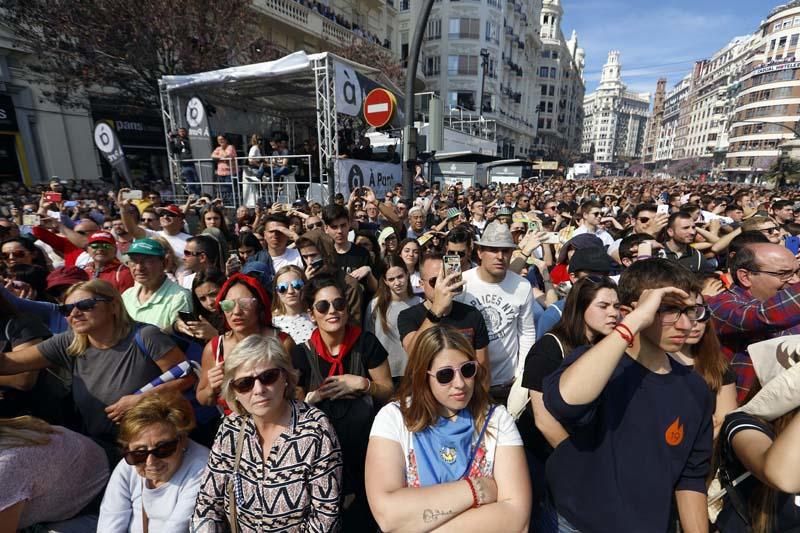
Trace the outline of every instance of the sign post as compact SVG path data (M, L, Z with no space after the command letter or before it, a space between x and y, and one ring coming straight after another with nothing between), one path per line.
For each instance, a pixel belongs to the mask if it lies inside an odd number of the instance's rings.
M395 113L397 105L395 96L388 90L381 88L376 88L369 92L363 103L363 112L366 122L371 126L378 128L383 127L391 121Z

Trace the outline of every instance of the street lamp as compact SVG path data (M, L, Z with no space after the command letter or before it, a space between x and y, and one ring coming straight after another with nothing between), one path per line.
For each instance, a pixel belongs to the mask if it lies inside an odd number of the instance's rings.
M482 67L481 88L479 98L479 116L482 116L483 112L483 99L485 87L485 80L487 72L487 68L489 63L489 50L483 47L480 51L480 55L482 59Z

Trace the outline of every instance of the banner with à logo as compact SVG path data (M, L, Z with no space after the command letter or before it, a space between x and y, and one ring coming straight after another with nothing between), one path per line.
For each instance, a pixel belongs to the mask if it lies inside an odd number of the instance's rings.
M110 165L119 175L124 177L130 187L133 186L131 171L115 130L106 122L100 121L95 124L94 135L95 145Z
M402 183L402 164L350 159L342 159L337 161L336 172L336 193L342 193L346 200L352 191L360 187L370 187L375 193L377 198L380 202L384 197L386 192L391 190L395 183Z
M352 67L339 61L334 61L336 96L336 112L355 117L363 116L363 102L366 97L373 89L381 88L392 91L386 87L362 74ZM403 97L393 93L396 99L396 111L392 120L391 124L401 128L404 124L404 104Z
M193 159L202 159L209 158L214 146L210 134L207 112L203 103L196 95L187 102L185 117L190 145ZM196 162L194 166L200 182L213 182L213 162Z

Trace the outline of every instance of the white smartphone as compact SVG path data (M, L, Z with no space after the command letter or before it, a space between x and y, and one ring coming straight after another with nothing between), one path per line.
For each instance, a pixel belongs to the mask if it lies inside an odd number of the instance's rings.
M122 192L121 197L124 200L140 200L143 198L143 194L142 190L130 190Z
M445 277L453 273L458 273L459 275L454 282L457 283L462 281L461 275L460 275L462 271L461 266L461 259L459 255L445 255L443 257L444 271ZM458 293L463 291L463 286L458 289Z
M665 204L662 204L657 206L657 213L660 214L669 214L669 205Z

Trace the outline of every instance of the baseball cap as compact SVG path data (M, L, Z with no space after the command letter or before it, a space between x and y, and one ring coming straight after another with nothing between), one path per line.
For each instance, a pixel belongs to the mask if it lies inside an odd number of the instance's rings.
M269 267L266 263L258 261L248 261L243 266L241 272L243 274L248 275L260 281L263 285L268 279L267 275L269 271Z
M611 259L602 247L589 246L591 247L576 250L569 262L569 273L573 273L581 271L594 273L607 274L611 271L612 267Z
M174 204L171 204L164 207L158 209L157 212L159 215L166 214L170 214L174 216L183 217L184 214L178 206Z
M567 241L560 251L556 262L560 264L566 263L569 250L578 250L589 247L594 247L603 248L604 245L602 240L594 234L584 233L576 236Z
M510 230L507 225L497 222L493 222L487 225L480 239L475 244L482 247L499 248L506 248L513 249L517 247L513 240Z
M113 245L116 245L116 241L113 235L106 231L101 231L93 233L88 240L88 244L92 244L97 242L101 242Z
M458 208L454 207L449 207L446 213L446 219L449 220L453 218L458 217L461 213L461 212Z
M75 266L63 266L55 269L49 273L46 279L47 283L46 288L48 291L56 287L65 286L71 286L77 283L88 281L89 279L88 273L84 270Z
M380 246L391 236L396 234L395 229L390 226L383 229L380 233L378 237L378 242Z
M136 254L163 257L165 256L165 250L159 242L153 239L147 238L135 240L128 249L127 255L132 255Z

